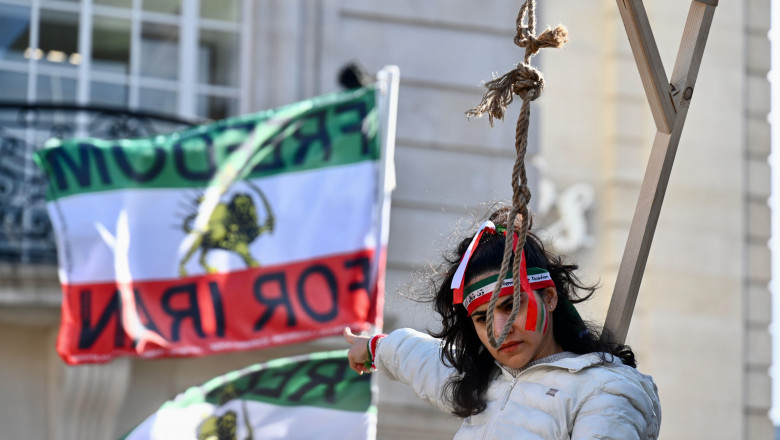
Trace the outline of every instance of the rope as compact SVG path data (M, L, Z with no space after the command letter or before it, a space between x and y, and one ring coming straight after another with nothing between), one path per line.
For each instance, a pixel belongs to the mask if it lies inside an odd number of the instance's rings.
M538 36L535 35L536 18L535 14L536 0L526 0L522 5L516 19L516 35L513 42L518 46L525 49L523 62L517 64L515 68L500 77L495 77L484 84L487 89L479 105L465 113L470 117L480 117L487 113L492 128L494 118L503 119L506 108L513 100L515 94L523 100L517 123L515 146L517 155L512 174L512 208L506 220L507 228L504 253L499 276L488 306L487 317L488 338L491 344L497 348L504 342L519 312L521 295L520 270L521 257L529 226L528 204L531 198L530 190L527 185L527 178L524 159L526 154L530 116L530 103L539 97L544 87L544 80L541 72L530 65L530 60L541 48L560 48L567 40L567 29L560 25L553 29L548 28ZM514 287L513 304L509 317L497 340L493 331L494 321L494 311L502 283L508 270L513 248L515 229L518 238L514 253L514 258L512 270Z

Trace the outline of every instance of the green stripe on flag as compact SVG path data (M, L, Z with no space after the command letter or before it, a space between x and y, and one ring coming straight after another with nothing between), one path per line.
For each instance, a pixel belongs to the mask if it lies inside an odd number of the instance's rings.
M364 440L375 436L377 407L372 405L370 375L359 375L349 368L346 349L274 360L251 366L210 380L203 385L190 388L165 404L120 439L145 440L167 440L173 438L224 438L255 439L310 438L338 438L348 440Z
M200 387L194 387L187 390L175 399L164 404L160 409L181 408L204 402L216 405L220 405L231 399L239 398L243 400L264 402L280 406L312 406L344 411L361 412L371 411L370 375L359 375L350 368L346 356L347 350L316 353L302 357L277 359L263 364L259 364L212 379Z
M121 140L76 139L61 141L55 140L34 155L35 162L47 173L49 181L48 199L52 200L76 194L127 188L199 188L222 184L218 180L256 178L380 159L380 149L375 86L327 95L265 112L232 118L180 132L146 138ZM235 169L237 163L249 163L245 169Z

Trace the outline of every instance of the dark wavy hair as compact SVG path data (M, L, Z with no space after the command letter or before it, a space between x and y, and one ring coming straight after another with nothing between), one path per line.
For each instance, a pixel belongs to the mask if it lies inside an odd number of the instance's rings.
M453 293L450 286L456 269L472 238L468 237L460 241L451 255L446 256L439 278L435 285L434 308L441 318L441 331L428 331L433 336L443 340L442 362L455 368L458 374L452 376L445 387L445 398L449 399L454 409L453 414L462 418L481 413L487 406L485 395L495 369L494 359L479 339L471 319L462 304L453 305ZM572 312L572 305L589 299L596 290L595 286L584 285L575 274L578 265L564 263L562 258L546 250L541 240L529 230L524 248L527 267L538 267L548 270L555 284L559 305L553 312L553 337L564 350L579 354L602 353L602 361L607 362L606 356L619 358L624 364L636 368L635 354L629 346L616 343L611 336L594 325L582 321L578 314ZM479 274L499 269L502 262L505 239L501 234L483 234L470 260L465 276L467 284ZM510 209L505 207L497 210L489 218L497 225L505 225Z

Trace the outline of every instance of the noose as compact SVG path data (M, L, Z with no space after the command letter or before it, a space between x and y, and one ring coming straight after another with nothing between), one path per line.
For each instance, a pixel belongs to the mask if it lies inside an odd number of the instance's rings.
M532 196L527 185L527 178L524 159L526 154L530 116L530 103L539 97L544 87L544 80L541 72L530 65L530 59L542 48L560 48L567 40L567 29L560 25L553 29L548 28L537 37L535 33L535 0L526 0L520 8L516 21L516 33L514 43L525 50L524 60L513 69L502 76L491 80L485 83L486 91L480 104L466 113L470 117L480 117L486 113L492 128L494 118L503 119L506 108L513 100L515 94L523 100L516 127L515 147L517 155L512 174L512 207L506 220L506 233L504 253L501 268L488 306L487 317L488 338L491 344L497 348L504 342L519 312L521 295L520 265L529 225L528 204ZM518 229L512 271L514 289L512 310L508 319L498 338L494 334L494 311L513 251L515 229Z

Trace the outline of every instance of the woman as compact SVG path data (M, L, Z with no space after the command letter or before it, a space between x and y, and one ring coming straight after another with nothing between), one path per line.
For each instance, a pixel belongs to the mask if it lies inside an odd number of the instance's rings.
M345 329L345 338L352 346L348 355L351 367L360 373L378 370L395 380L408 384L424 400L464 420L455 438L526 439L654 439L658 437L661 414L657 390L651 378L638 372L633 352L628 346L615 343L583 322L573 305L589 298L595 289L581 284L573 272L578 266L563 264L562 259L547 252L538 238L529 233L523 249L524 255L521 266L522 298L519 313L500 348L494 348L488 339L488 331L501 332L512 310L512 275L505 277L494 313L494 329L489 329L486 323L488 302L496 283L503 256L508 208L494 213L473 238L464 239L458 246L437 286L433 306L441 317L442 329L431 336L409 329L399 329L388 335L358 336Z

